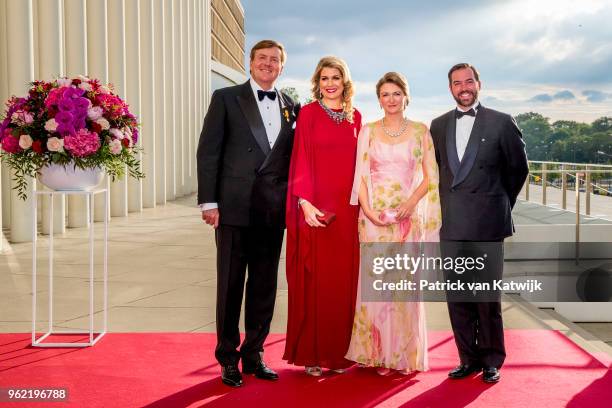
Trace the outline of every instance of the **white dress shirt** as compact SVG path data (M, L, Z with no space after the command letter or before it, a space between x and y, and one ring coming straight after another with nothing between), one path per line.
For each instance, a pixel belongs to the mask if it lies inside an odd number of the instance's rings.
M275 88L270 89L278 94L274 101L267 97L260 101L258 97L257 90L265 90L251 78L249 81L253 91L255 100L257 103L258 107L266 132L266 133L270 147L271 149L276 141L281 129L280 94ZM199 205L201 211L218 208L218 203L214 202L215 203L203 203Z
M469 139L475 121L475 117L467 115L465 115L460 118L456 120L456 147L459 161L461 161L465 152ZM458 106L457 109L465 112L470 109L474 109L477 115L477 107L479 103L478 101L474 101L476 102L470 107L466 109Z

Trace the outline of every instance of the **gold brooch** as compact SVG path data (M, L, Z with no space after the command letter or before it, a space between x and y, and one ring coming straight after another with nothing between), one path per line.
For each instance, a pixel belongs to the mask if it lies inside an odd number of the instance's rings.
M287 108L285 108L283 114L283 115L285 118L288 123L290 121L289 116L289 112Z

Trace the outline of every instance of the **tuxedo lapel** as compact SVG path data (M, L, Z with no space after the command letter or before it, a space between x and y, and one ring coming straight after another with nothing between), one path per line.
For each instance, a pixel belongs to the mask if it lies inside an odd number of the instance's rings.
M257 143L265 155L269 154L271 150L264 125L249 80L243 85L242 94L237 96L237 100L246 118L251 131Z
M454 111L451 111L448 115L447 123L446 128L446 150L447 160L454 177L457 174L460 166L460 162L457 154L456 143L456 121Z
M481 105L478 109L472 130L469 137L467 146L460 164L458 172L454 176L452 187L454 187L462 182L467 177L473 166L479 149L480 141L484 128L484 123L486 119L486 109Z

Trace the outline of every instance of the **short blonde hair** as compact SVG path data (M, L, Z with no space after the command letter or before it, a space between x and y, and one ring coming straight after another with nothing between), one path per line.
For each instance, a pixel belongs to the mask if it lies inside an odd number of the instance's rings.
M257 50L271 48L278 48L281 52L281 65L284 65L287 57L286 52L284 46L280 42L273 40L261 40L254 45L251 49L250 54L250 61L253 61Z
M406 106L409 104L410 100L409 86L406 78L400 73L391 71L384 74L382 78L380 78L376 85L376 93L378 98L380 98L380 90L383 85L389 83L393 84L399 87L402 91L406 97Z
M354 94L354 87L348 66L345 61L340 58L333 56L328 56L321 58L311 79L312 89L311 87L312 97L316 100L321 99L321 90L319 84L322 70L325 68L334 68L338 70L342 76L344 89L343 92L343 109L349 122L353 124L354 109L352 102Z

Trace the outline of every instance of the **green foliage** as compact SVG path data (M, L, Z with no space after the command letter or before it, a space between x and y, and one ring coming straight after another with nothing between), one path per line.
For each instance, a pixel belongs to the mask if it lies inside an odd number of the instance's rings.
M551 124L549 119L538 113L530 112L516 115L517 123L523 133L529 160L586 163L612 164L612 117L602 117L592 122L591 124L565 120L556 121Z

